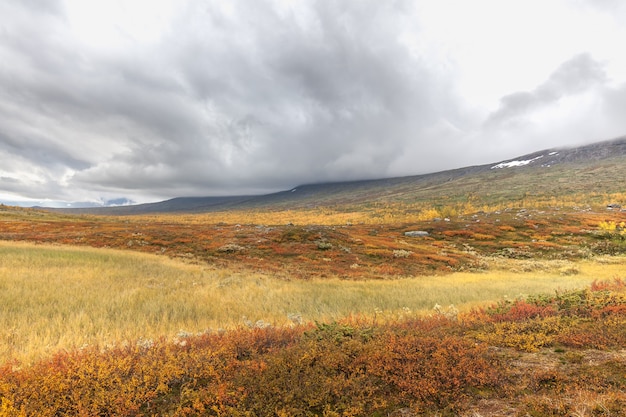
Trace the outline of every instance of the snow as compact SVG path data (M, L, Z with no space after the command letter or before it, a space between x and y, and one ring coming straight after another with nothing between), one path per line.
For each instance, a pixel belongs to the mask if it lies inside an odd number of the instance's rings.
M540 155L540 156L533 158L529 160L517 160L506 162L500 163L490 168L492 169L508 168L515 167L524 166L529 164L532 162L541 158L545 155Z

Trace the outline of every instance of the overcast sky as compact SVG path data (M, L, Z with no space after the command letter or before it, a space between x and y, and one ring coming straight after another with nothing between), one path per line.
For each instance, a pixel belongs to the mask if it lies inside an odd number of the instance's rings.
M387 0L1 0L0 5L0 201L38 204L55 201L100 203L123 198L142 203L175 197L262 193L292 188L297 184L418 174L502 160L542 149L610 139L626 134L626 2L615 0Z

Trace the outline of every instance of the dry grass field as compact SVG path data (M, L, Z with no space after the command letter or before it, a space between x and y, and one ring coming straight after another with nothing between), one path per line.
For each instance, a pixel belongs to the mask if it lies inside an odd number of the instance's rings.
M588 286L595 280L610 280L626 269L626 257L603 258L575 263L568 261L530 261L485 259L489 269L482 272L458 272L446 275L425 276L391 280L344 280L336 278L301 280L287 280L260 273L253 274L215 268L159 256L116 250L1 242L0 250L0 305L4 306L0 322L3 333L0 342L0 362L16 359L25 363L31 363L62 350L73 350L87 345L108 346L140 339L175 338L178 333L191 334L249 326L284 326L304 322L329 322L351 316L360 316L378 320L427 314L438 304L447 307L451 305L462 311L508 298L513 299L531 294L550 293Z

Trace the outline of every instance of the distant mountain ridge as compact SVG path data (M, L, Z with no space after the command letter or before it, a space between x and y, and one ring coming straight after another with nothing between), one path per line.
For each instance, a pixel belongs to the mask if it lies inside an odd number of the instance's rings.
M289 190L263 195L216 197L180 197L160 202L113 207L59 209L55 210L71 213L114 215L125 215L159 213L196 213L243 209L255 209L278 210L312 208L319 206L350 206L380 202L406 202L445 198L452 201L470 193L477 195L489 195L494 198L509 199L531 194L558 195L594 189L615 192L626 192L626 136L618 138L577 147L548 149L499 162L420 175L382 179L299 185ZM572 188L574 179L577 185Z

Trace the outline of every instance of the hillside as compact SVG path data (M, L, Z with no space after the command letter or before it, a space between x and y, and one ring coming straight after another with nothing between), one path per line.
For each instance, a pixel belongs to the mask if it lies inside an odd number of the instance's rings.
M213 265L233 267L291 277L338 277L354 279L410 276L457 271L484 269L483 257L502 256L508 258L578 260L596 254L617 254L626 251L622 227L604 232L599 225L621 225L626 218L622 205L626 206L626 137L577 148L542 151L497 163L419 176L365 181L300 186L284 192L261 196L180 198L154 204L93 210L77 210L81 215L56 211L2 211L1 239L119 248L186 258ZM427 238L412 238L403 234L408 231L428 232Z
M133 207L103 210L116 216L94 216L90 210L83 215L53 211L0 208L0 239L126 249L187 259L209 265L303 279L335 277L360 280L441 274L457 271L479 271L488 268L485 259L495 257L510 259L576 261L593 256L623 254L626 250L624 223L626 219L624 185L626 178L626 139L622 139L569 150L545 151L494 164L421 176L369 181L304 186L284 192L265 196L247 197L177 199L148 206ZM412 231L426 234L417 237L405 234Z
M410 203L429 202L435 205L465 202L470 197L484 204L506 204L530 198L546 200L556 197L564 199L585 194L593 198L594 194L608 194L623 193L626 176L626 136L617 139L571 148L548 149L499 162L422 175L384 179L302 185L277 193L255 196L215 197L181 197L157 203L118 207L75 209L60 209L65 212L111 215L125 215L155 213L194 213L257 209L270 210L291 210L313 208L323 206L348 210L379 203Z

